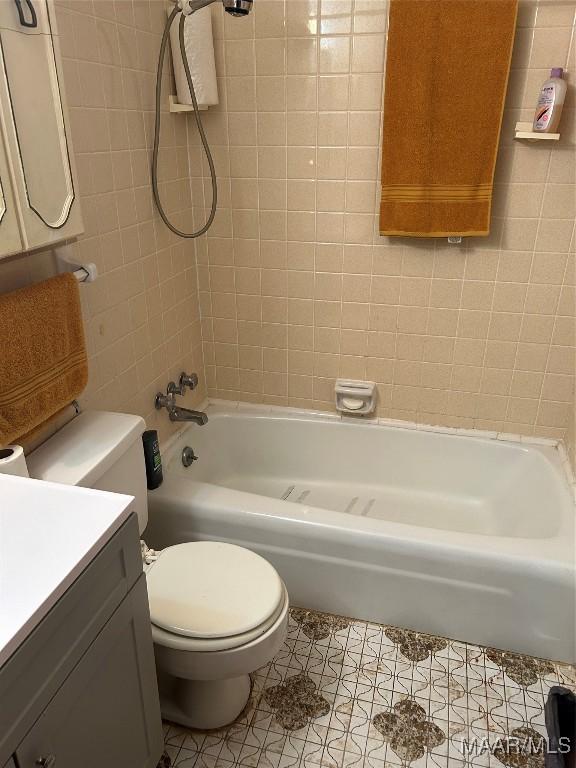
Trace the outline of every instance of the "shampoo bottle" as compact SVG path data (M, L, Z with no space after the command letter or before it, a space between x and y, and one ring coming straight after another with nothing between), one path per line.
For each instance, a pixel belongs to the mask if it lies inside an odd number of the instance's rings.
M539 96L533 124L533 130L537 132L555 132L559 122L565 98L567 87L566 81L563 78L563 68L552 68L550 77L542 86Z
M163 481L163 476L162 463L158 438L158 434L156 430L146 430L142 436L147 482L147 489L153 490L159 487Z

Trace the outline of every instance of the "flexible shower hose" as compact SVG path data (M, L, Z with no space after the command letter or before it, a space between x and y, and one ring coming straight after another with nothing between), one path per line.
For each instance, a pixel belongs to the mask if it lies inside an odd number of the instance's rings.
M201 119L193 82L185 49L184 34L185 16L182 12L179 22L179 41L185 73L192 101L195 119L210 169L212 188L212 202L210 214L204 226L195 232L185 232L178 229L169 219L161 202L158 187L158 159L160 135L162 84L162 78L166 48L172 23L176 15L181 12L179 8L175 6L167 21L161 43L158 63L155 98L155 123L151 173L153 196L159 213L166 226L176 235L183 238L196 238L206 233L212 224L216 213L218 192L215 168L209 145Z

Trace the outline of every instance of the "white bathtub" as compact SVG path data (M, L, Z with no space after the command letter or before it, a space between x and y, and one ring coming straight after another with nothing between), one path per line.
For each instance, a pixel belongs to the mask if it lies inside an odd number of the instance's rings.
M205 427L188 426L170 442L164 456L164 484L150 495L150 520L145 538L156 548L192 540L224 540L244 545L268 558L283 576L293 604L572 663L576 661L575 622L576 587L574 509L570 489L555 447L339 420L332 416L233 405L208 407L209 422ZM181 463L181 450L189 444L200 458L187 470Z

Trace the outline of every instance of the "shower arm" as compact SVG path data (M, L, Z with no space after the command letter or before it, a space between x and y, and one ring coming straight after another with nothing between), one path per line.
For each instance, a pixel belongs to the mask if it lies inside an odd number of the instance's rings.
M218 1L218 0L170 0L185 16L189 15ZM220 0L223 4L224 10L234 16L243 16L248 14L252 7L253 0Z
M218 0L170 0L174 5L178 6L179 10L185 15L189 15L217 1Z

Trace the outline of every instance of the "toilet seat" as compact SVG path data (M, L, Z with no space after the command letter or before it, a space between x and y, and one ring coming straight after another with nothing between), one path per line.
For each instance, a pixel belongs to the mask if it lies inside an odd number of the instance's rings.
M263 634L277 621L285 606L287 597L283 583L275 569L265 559L245 548L221 542L194 542L169 547L158 553L158 559L146 570L151 618L155 640L165 646L193 651L211 651L236 648L249 643Z
M153 623L151 625L153 641L155 645L174 651L185 652L189 657L191 653L213 658L214 653L220 656L227 651L240 652L256 644L275 630L287 612L289 605L288 594L284 586L282 601L276 613L263 625L248 633L234 636L215 639L199 639L173 633L163 629Z

